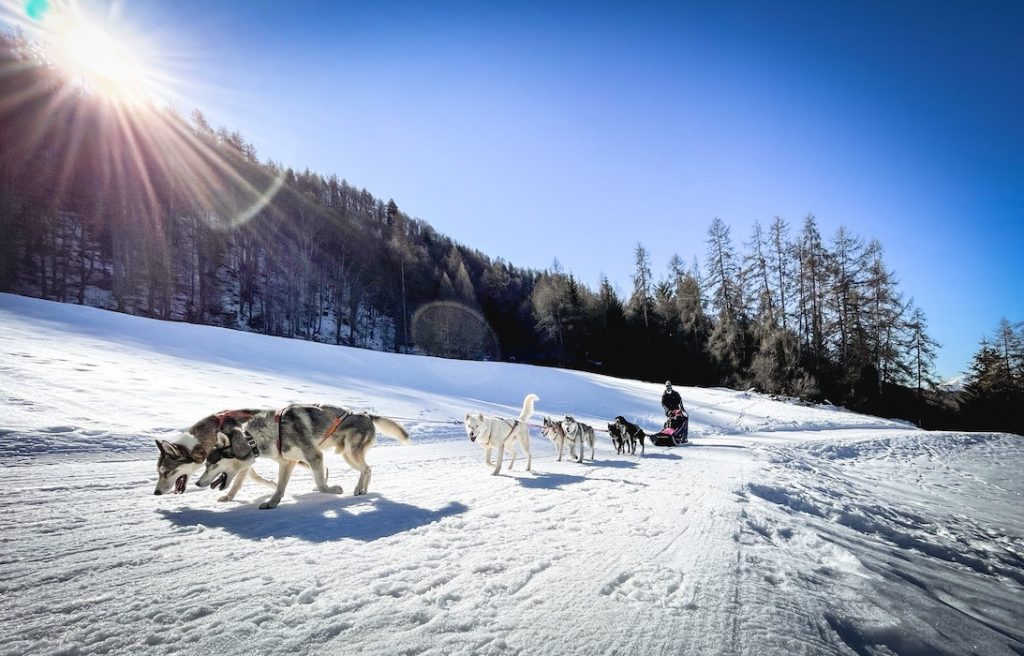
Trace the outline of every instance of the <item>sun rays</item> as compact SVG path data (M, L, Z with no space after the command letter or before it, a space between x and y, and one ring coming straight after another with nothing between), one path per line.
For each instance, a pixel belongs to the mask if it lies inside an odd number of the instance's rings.
M169 101L174 97L180 104L182 94L166 83L173 78L161 67L161 53L149 44L145 34L134 33L113 6L105 16L89 14L78 2L47 0L16 1L0 0L0 19L14 26L22 39L24 58L1 62L0 113L35 117L21 122L13 140L21 160L27 164L47 153L60 153L59 174L51 185L57 206L72 177L88 170L99 201L96 214L117 215L126 227L145 227L155 238L164 233L163 224L182 212L204 217L213 226L228 228L243 224L268 206L283 183L283 175L272 178L244 154L227 154L212 129L206 134L189 124ZM33 75L24 75L32 83L18 84L18 73L34 67Z

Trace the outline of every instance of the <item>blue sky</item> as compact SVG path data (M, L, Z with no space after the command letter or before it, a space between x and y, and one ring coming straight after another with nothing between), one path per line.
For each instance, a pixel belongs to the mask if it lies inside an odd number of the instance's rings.
M624 295L630 288L633 246L643 242L662 274L671 255L704 257L707 226L716 215L731 225L737 245L748 239L752 223L782 215L797 229L806 213L814 212L827 238L842 224L865 238L880 238L903 291L927 312L933 334L943 345L937 366L946 377L964 368L982 336L992 331L1000 317L1024 320L1024 281L1019 254L1024 238L1024 2L838 2L564 3L216 2L148 0L118 4L121 20L152 40L188 102L204 110L213 123L242 131L264 157L348 179L458 240L521 266L547 268L555 259L592 287L605 273Z

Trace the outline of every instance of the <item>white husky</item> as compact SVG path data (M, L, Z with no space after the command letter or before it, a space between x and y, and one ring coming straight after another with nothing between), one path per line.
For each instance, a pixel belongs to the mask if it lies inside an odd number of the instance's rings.
M465 428L470 441L477 442L485 449L485 463L491 465L491 450L497 448L497 456L493 476L500 472L503 460L504 450L508 445L512 452L512 458L508 467L511 471L516 458L516 440L527 456L527 472L531 467L532 461L527 420L533 415L535 402L539 400L538 395L530 393L525 397L520 415L515 419L467 413L465 417Z

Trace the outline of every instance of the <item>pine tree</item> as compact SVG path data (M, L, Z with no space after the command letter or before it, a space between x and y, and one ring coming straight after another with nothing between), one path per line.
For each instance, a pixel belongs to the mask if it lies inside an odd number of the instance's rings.
M740 270L731 240L729 229L721 219L716 217L709 228L708 249L708 275L712 288L712 305L716 312L716 319L708 341L708 352L719 365L724 379L736 379L743 363L744 351L743 301L739 281Z
M909 345L918 397L922 396L925 384L932 386L936 383L932 372L937 351L939 345L928 333L927 321L923 310L913 305L907 327L909 334Z
M632 278L633 282L633 293L629 303L630 310L634 315L642 318L645 335L650 327L650 320L654 304L652 292L653 282L649 254L642 244L638 243L634 251L635 270Z
M777 299L778 315L782 329L788 331L788 305L791 269L790 262L792 248L788 242L788 225L781 217L775 216L771 226L769 236L769 266Z

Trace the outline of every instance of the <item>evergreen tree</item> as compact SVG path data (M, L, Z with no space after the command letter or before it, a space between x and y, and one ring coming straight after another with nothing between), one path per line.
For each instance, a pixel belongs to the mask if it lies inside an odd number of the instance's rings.
M745 342L743 314L743 302L739 281L740 270L731 240L729 228L721 219L716 217L709 228L708 249L708 275L712 289L712 305L716 312L716 319L708 339L708 352L721 369L722 378L726 380L737 380L743 364Z
M922 309L913 305L907 325L909 336L909 346L918 398L922 397L925 385L932 386L936 383L932 372L937 351L939 345L928 333L927 319Z
M652 292L653 282L649 254L642 244L638 243L634 251L635 270L633 276L633 294L630 299L629 306L633 315L642 318L645 336L650 327L650 320L654 304Z

